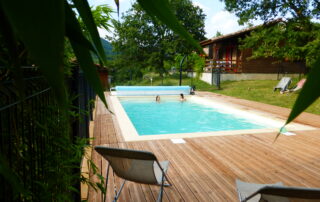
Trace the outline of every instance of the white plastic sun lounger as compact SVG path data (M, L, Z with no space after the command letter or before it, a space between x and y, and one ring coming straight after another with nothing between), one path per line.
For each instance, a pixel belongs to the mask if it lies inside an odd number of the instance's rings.
M283 92L283 91L287 90L287 89L291 82L291 78L289 77L283 77L279 82L275 88L274 89L275 92L278 88L279 90Z
M289 89L289 92L294 92L299 90L302 89L306 81L306 79L301 79L293 89Z

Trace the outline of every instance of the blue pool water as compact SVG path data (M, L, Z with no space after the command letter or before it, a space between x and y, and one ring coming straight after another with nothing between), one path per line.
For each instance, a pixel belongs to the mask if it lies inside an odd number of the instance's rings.
M186 102L175 101L175 100L162 101L158 103L154 101L150 101L125 99L119 99L131 121L135 127L139 135L173 134L178 133L208 132L215 131L237 130L248 129L259 129L266 128L265 126L250 122L249 120L220 112L216 109L188 101Z

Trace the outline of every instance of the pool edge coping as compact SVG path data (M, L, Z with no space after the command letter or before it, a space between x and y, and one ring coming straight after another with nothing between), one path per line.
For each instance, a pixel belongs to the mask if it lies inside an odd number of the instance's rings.
M276 133L279 132L280 127L278 128L254 129L236 130L205 132L181 133L173 134L151 135L139 135L133 124L128 116L119 100L118 96L109 96L114 112L115 118L120 130L123 137L126 142L137 141L142 141L164 139L191 138L201 137L220 136L242 135L247 134L272 133ZM237 110L249 112L261 117L263 114L268 115L273 115L273 117L269 117L265 119L267 119L278 122L281 120L284 124L285 120L276 117L276 114L267 113L260 110L251 109L245 110L241 109L241 105L235 104L233 102L230 108L236 108ZM286 126L287 131L305 131L318 129L315 127L299 123L293 122ZM196 95L192 95L193 98L196 97L212 102L213 101ZM146 96L128 96L131 97L148 97ZM119 96L122 97L127 97L125 96Z

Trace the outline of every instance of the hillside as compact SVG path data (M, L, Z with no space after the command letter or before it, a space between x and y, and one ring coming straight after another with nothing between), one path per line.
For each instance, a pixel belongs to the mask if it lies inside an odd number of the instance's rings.
M112 47L111 43L106 40L102 38L100 38L101 40L102 45L106 54L108 59L109 59L109 56L114 54L112 51Z
M112 51L112 47L111 43L106 40L102 38L100 38L102 45L106 55L107 60L111 60L112 59L112 55L114 55L114 52ZM94 62L97 63L98 63L98 57L94 54L92 54Z

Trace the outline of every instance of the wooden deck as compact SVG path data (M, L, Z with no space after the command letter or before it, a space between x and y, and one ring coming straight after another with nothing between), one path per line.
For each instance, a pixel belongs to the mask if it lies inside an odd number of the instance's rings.
M174 144L169 140L162 140L131 142L124 141L111 115L98 100L94 127L94 138L93 145L105 144L113 147L128 148L151 151L161 160L170 160L168 175L174 186L165 189L164 201L237 201L237 196L235 184L235 179L240 179L244 181L260 183L274 183L280 181L289 186L320 187L320 130L296 132L297 136L280 136L274 144L275 133L211 137L191 138L185 138L186 144ZM159 187L127 182L121 195L119 201L155 201L158 195ZM226 101L274 113L281 117L285 117L289 113L288 109L273 106L209 93L197 93L201 96L214 97ZM297 121L319 127L320 123L320 116L304 113ZM108 181L107 201L111 201L114 194L114 184L119 188L121 180L117 177L112 176ZM93 150L92 158L104 176L107 163ZM102 201L101 193L89 188L88 201Z

